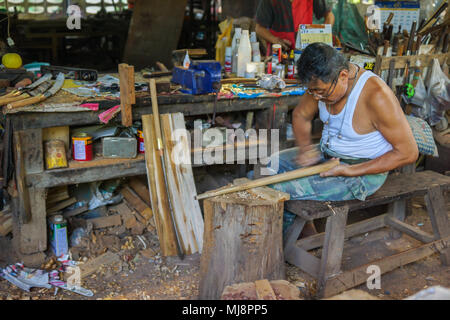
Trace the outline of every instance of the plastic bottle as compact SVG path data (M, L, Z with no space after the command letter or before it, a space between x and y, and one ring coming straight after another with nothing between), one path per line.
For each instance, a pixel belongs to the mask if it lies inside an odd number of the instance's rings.
M250 42L252 43L256 43L257 41L256 32L251 32L250 38Z
M237 76L240 77L244 77L245 75L246 70L246 66L249 61L250 63L252 58L251 53L251 46L249 38L249 34L248 30L243 30L242 33L238 50L238 54L237 61L238 59L237 68Z
M232 62L233 56L232 51L232 47L226 47L225 52L225 58L224 69L226 74L230 74L232 71Z
M237 71L237 61L238 49L240 41L241 35L241 28L236 28L235 31L232 41L232 73L236 73Z
M190 61L188 53L188 51L186 51L186 54L184 58L183 64L183 68L188 69L190 65Z
M295 77L295 70L294 54L294 50L291 50L289 57L287 68L287 78L290 79L294 79Z
M259 47L259 42L253 42L252 44L251 42L252 52L252 61L255 62L261 62L261 59Z

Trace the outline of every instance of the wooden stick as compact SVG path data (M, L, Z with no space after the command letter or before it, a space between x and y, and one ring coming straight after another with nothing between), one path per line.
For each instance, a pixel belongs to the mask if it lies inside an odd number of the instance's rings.
M136 103L135 99L134 76L134 66L130 66L126 64L119 64L118 68L119 72L120 88L121 114L122 121L122 125L128 127L132 126L132 107L131 105Z
M287 181L300 178L317 174L327 171L336 166L340 164L338 159L334 159L319 165L303 168L275 175L254 180L244 184L240 185L236 185L228 187L221 189L212 190L197 196L198 200L230 193L237 192L249 189Z

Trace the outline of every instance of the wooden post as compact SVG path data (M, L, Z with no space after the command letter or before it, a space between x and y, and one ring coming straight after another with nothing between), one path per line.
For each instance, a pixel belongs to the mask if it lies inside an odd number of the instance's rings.
M274 280L279 279L284 279L285 275L283 247L282 240L282 221L284 205L283 201L289 199L289 195L266 187L261 187L242 192L211 198L204 201L205 228L202 254L200 264L200 299L219 299L225 287L235 283L256 281L262 279ZM248 180L244 178L238 180Z
M121 111L122 125L127 127L132 126L132 109L131 105L136 103L135 97L134 78L134 67L123 63L119 65L119 69L120 91Z

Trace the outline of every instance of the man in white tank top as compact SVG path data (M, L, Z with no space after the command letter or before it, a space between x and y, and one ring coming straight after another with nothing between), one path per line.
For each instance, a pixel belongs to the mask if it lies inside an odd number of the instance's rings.
M349 165L343 164L321 174L322 177L335 176L359 176L382 173L414 162L418 156L418 149L413 134L399 103L391 89L386 85L384 81L368 71L364 71L355 65L348 62L342 54L330 46L320 43L315 43L305 49L298 62L298 78L308 89L306 94L302 96L297 107L293 112L293 128L297 143L299 147L298 163L303 166L312 165L319 161L318 154L311 145L311 122L319 110L321 119L324 123L324 128L322 134L322 148L345 156L371 159L362 163Z
M289 193L292 200L336 201L357 199L362 201L381 187L385 181L388 171L414 162L418 156L418 148L409 124L394 94L384 81L371 72L362 70L358 66L349 63L342 54L330 46L320 43L315 43L308 46L303 52L297 64L299 81L308 88L293 112L292 124L298 148L285 150L271 157L277 157L279 165L278 173L293 170L301 166L309 166L331 157L341 158L341 165L321 174L270 185L275 189ZM320 150L311 144L311 122L317 113L324 124L320 146ZM295 215L285 211L283 227L285 231L292 222ZM312 223L307 223L304 229L304 236L315 231Z

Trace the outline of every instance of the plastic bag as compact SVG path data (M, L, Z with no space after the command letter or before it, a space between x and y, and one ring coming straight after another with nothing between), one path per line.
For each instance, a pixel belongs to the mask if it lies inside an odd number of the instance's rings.
M117 186L107 186L104 191L104 189L100 188L101 183L103 182L96 182L92 184L92 185L94 189L92 198L90 200L88 209L91 210L95 209L101 206L109 204L116 204L123 200L123 195L119 194L115 196L114 197L113 192Z
M446 110L450 110L450 100L449 95L450 85L450 81L446 75L442 71L438 60L434 57L432 66L430 79L428 85L428 94L425 102L428 113L428 121L431 126L438 124L442 119L445 115Z
M276 89L274 88L284 89L286 86L285 82L279 77L275 75L268 74L264 74L261 78L261 79L257 81L257 85L262 88L270 90Z

